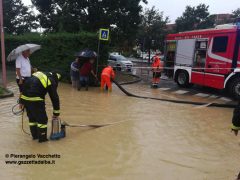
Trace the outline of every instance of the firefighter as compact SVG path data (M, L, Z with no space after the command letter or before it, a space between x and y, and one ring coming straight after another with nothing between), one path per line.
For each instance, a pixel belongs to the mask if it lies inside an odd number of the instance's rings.
M153 58L152 69L153 73L152 86L153 87L158 87L158 85L160 82L161 73L162 69L162 66L160 56L159 58L160 53L157 53Z
M113 91L112 90L112 84L111 80L114 79L115 75L114 71L111 66L109 66L105 67L102 71L101 76L101 90L104 90L105 85L107 87L109 92Z
M53 118L57 119L60 114L60 108L59 97L57 92L58 82L60 78L60 75L56 73L44 73L39 71L35 73L34 73L31 78L29 78L25 81L23 91L20 100L20 104L23 104L25 109L26 109L27 115L29 119L29 125L32 137L35 140L39 139L37 140L41 143L42 142L48 141L47 136L47 127L48 119L45 107L45 95L48 93L50 97L53 107Z
M235 108L233 112L232 124L231 128L234 133L237 137L238 133L239 129L240 131L240 101L237 106Z

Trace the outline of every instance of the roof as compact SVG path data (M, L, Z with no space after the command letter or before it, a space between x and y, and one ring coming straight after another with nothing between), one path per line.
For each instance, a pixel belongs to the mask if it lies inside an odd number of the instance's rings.
M176 34L169 34L167 37L167 39L172 40L170 39L175 39L177 37L181 38L182 37L190 36L189 39L194 38L202 38L199 36L207 36L211 34L222 33L233 33L237 31L237 26L232 24L225 24L223 25L219 25L214 28L198 30L188 31L184 32L180 32Z

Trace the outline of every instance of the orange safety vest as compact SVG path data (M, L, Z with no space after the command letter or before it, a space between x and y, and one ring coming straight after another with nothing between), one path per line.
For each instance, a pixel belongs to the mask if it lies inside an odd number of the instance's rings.
M115 74L111 66L107 66L109 67L104 68L102 71L101 75L104 76L102 75L107 76L111 78L114 79L115 75Z
M162 66L163 68L160 58L158 56L154 56L152 66L154 72L158 72L162 71Z

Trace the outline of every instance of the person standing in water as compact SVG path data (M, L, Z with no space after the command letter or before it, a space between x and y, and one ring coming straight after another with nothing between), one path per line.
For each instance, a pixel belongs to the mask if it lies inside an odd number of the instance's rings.
M239 129L240 131L240 101L239 101L237 106L235 108L233 112L232 123L231 128L234 133L237 137L238 133Z
M77 57L71 64L70 75L71 77L72 87L76 89L79 87L79 58Z
M45 106L45 97L47 93L49 94L53 107L53 119L58 119L58 118L60 114L60 106L59 97L57 92L58 82L60 78L60 74L54 73L45 73L38 71L25 81L22 94L20 98L20 103L23 104L26 109L27 115L29 119L29 124L30 130L33 140L37 140L37 138L40 143L43 142L48 141L47 134L47 127L48 119Z
M114 71L111 66L109 66L105 67L102 71L101 76L101 91L103 91L105 86L107 87L109 92L113 91L112 90L112 79L116 78L115 77L115 75Z
M16 64L16 81L19 88L20 96L23 90L23 85L25 81L26 80L31 77L32 73L37 71L37 69L33 68L32 68L29 57L30 57L30 51L29 49L24 51L17 57L15 64Z
M83 64L83 65L80 70L80 81L78 90L80 90L82 85L86 85L85 86L87 92L89 85L89 78L91 74L96 78L94 79L97 79L97 75L94 73L93 66L95 60L96 59L92 58L90 60Z

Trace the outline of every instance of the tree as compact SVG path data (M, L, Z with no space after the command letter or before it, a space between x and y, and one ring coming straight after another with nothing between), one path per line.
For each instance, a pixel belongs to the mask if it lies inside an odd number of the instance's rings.
M136 33L141 20L140 14L142 10L141 2L147 3L147 0L114 0L116 1L108 0L44 0L32 0L32 2L40 13L38 17L41 25L48 32L77 32L81 31L96 32L100 28L111 28L111 26L115 26L111 31L111 42L115 43L114 42L118 40L118 45L123 46L131 46L136 37Z
M209 28L214 26L214 17L209 15L211 14L209 12L208 10L209 8L210 7L204 4L201 4L196 7L187 6L182 16L177 18L176 23L176 30L177 32L190 30L201 29Z
M36 19L32 11L26 6L25 7L21 1L22 0L3 0L3 4L4 20L4 25L6 33L13 34L21 34L29 32L31 32L32 29L37 29L38 25L36 21Z
M232 12L232 17L235 18L240 18L240 8L236 9L236 10Z
M143 12L142 17L142 22L141 22L138 34L138 43L140 43L143 49L159 49L163 50L163 45L164 47L163 41L164 43L164 38L167 32L166 31L166 25L169 21L169 19L168 17L164 18L163 12L161 12L153 6L151 9L147 9Z
M112 0L83 0L79 1L75 0L32 0L32 2L40 13L38 17L40 19L40 23L42 27L47 29L47 31L57 32L62 31L73 32L77 32L81 30L95 31L102 27L110 27L111 24L115 24L124 31L130 23L134 26L139 23L141 8L140 2L142 1L146 3L146 0L117 0L113 2Z

